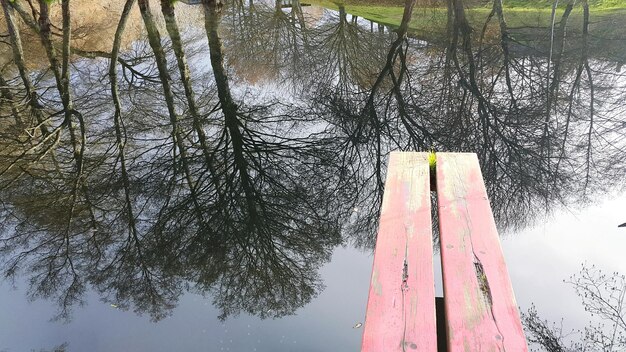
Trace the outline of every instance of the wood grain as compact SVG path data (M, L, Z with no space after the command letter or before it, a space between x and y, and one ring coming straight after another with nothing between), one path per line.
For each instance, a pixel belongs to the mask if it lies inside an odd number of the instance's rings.
M520 321L518 309L502 252L499 239L477 159L476 154L454 153L437 153L437 165L436 178L445 306L448 338L448 351L506 351L523 352L528 350Z
M362 345L362 351L373 352L411 351L436 352L436 331L433 263L429 169L427 153L392 152L389 162L373 265Z

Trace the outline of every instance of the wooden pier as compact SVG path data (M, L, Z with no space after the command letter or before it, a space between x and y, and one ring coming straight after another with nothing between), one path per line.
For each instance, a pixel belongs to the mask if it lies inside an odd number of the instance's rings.
M500 351L528 352L516 303L476 155L465 153L436 153L436 165L429 165L429 153L393 152L390 157L376 245L362 345L362 351L373 352L414 351L426 352L443 351L457 352ZM444 296L440 318L436 318L434 281L431 203L431 175L433 171L437 198Z

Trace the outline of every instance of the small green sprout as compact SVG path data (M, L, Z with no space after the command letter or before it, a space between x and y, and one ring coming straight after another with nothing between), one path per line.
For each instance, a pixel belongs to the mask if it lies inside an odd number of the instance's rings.
M435 150L431 150L428 156L428 158L430 169L433 173L435 171L436 167L436 155L434 151Z

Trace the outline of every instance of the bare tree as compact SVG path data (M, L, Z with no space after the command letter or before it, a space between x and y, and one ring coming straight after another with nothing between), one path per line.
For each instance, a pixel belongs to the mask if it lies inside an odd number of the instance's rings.
M550 352L579 351L601 352L622 351L626 346L626 280L624 276L616 272L608 274L593 266L583 265L580 272L564 282L573 287L580 298L585 311L595 318L595 322L577 331L563 332L562 325L551 324L541 319L535 307L531 307L527 313L522 314L523 325L526 331L528 340L536 346L537 350Z

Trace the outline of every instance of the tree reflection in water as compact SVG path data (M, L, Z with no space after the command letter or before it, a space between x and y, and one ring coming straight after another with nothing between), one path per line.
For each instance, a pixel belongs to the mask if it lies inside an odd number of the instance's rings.
M104 300L159 320L170 313L185 290L211 296L223 319L244 312L266 318L293 314L324 288L318 272L337 245L349 243L371 251L374 243L387 154L392 150L472 151L478 153L496 218L501 227L521 228L555 205L584 201L594 194L623 187L624 111L624 75L618 68L624 57L594 49L602 38L593 35L588 4L582 1L582 20L571 21L573 2L569 3L555 31L551 54L545 50L545 42L529 40L523 29L510 27L497 0L484 23L470 23L463 0L448 0L446 23L432 40L417 40L409 25L415 3L407 0L401 25L392 32L376 32L340 7L339 13L310 13L296 0L286 9L279 0L271 4L236 1L226 6L219 0L206 0L195 9L203 23L186 23L170 1L126 0L119 7L111 51L91 50L78 45L71 15L76 3L64 0L57 6L40 0L34 13L25 0L2 0L9 49L1 71L0 170L0 252L5 278L28 277L30 297L57 299L60 318L69 319L72 307L83 302L85 290L96 289ZM48 62L39 66L29 63L22 34L26 32L37 37ZM136 33L127 30L132 21L141 21L144 35L128 40ZM138 7L141 19L131 17Z
M608 274L592 265L583 264L580 272L572 276L564 282L572 286L581 300L585 311L596 318L581 330L563 331L563 324L558 325L541 319L535 306L531 307L526 313L522 313L522 320L529 343L548 352L587 351L623 351L626 347L626 308L625 304L626 292L626 279L624 275L617 272Z

